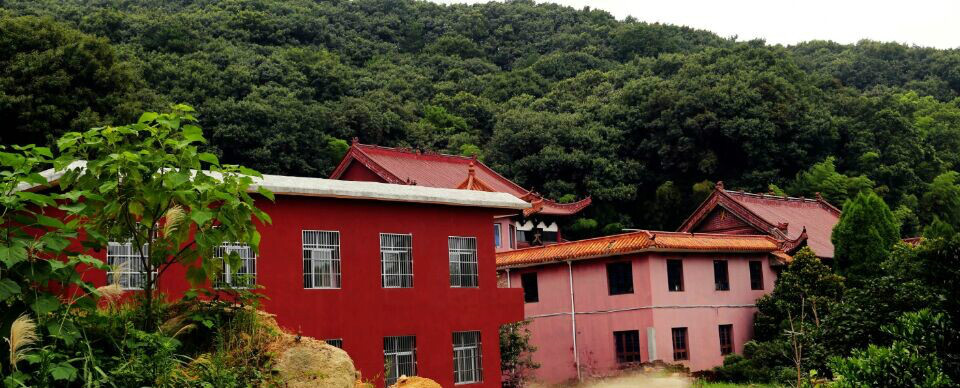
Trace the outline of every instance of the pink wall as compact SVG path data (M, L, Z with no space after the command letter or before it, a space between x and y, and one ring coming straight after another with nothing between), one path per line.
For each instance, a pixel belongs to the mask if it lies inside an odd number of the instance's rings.
M576 310L577 348L580 361L580 372L584 377L608 374L618 369L613 331L639 330L642 361L657 359L673 363L672 328L687 327L690 360L678 361L696 371L722 364L718 326L732 323L734 352L742 351L743 344L751 337L755 300L772 290L776 274L770 268L765 254L734 254L644 253L627 256L579 261L572 264ZM536 376L545 382L555 383L577 378L570 314L570 289L567 263L555 264L510 270L510 287L521 288L521 273L538 272L539 302L525 304L525 316L531 321L532 343L539 348L533 358L542 365ZM606 263L627 260L632 262L634 294L609 295L606 271ZM683 260L685 290L681 292L669 292L667 284L666 261L669 257ZM714 284L713 259L728 259L730 291L716 291ZM761 260L764 264L764 290L751 290L748 260ZM652 327L653 341L647 335ZM651 343L656 354L650 354Z

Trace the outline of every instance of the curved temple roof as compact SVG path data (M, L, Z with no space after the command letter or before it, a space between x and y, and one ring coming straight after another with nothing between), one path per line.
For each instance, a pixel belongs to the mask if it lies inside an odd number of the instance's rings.
M818 195L814 198L790 197L765 194L756 194L724 189L722 182L718 182L716 189L678 229L681 233L697 230L698 225L718 206L723 207L757 230L781 238L792 241L799 245L806 243L818 257L834 258L834 247L831 241L832 230L839 220L841 212Z
M731 235L649 231L644 230L633 232L577 241L565 242L551 245L521 249L498 253L496 262L498 269L533 266L556 262L573 261L651 251L690 252L766 252L772 254L781 260L788 260L790 256L781 251L781 243L770 236L762 235Z
M565 204L546 199L534 192L525 189L499 174L475 158L434 153L427 153L406 149L361 144L355 140L341 162L331 175L330 179L340 179L351 165L356 162L361 164L387 183L496 192L507 193L531 203L532 207L523 211L528 216L535 213L550 215L572 215L582 210L593 201L589 197L576 202Z

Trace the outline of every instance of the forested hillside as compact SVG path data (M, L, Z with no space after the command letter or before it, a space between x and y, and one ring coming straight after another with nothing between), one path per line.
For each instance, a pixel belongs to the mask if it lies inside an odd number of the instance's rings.
M363 142L478 156L503 174L550 197L566 201L592 194L595 203L571 229L578 236L619 231L623 227L673 229L720 179L729 188L810 196L819 191L837 206L864 187L873 187L893 208L906 236L937 217L959 226L960 222L960 98L960 52L865 41L852 46L814 41L791 47L772 46L760 41L741 42L685 27L616 20L605 11L536 4L530 1L450 6L407 0L316 1L308 0L101 0L0 0L0 141L7 143L45 142L63 131L132 120L135 112L181 102L196 106L214 151L226 162L241 163L267 173L326 176L354 136Z

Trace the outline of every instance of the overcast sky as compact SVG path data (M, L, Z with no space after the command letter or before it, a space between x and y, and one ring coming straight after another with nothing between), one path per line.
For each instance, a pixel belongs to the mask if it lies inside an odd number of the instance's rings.
M620 20L630 15L642 21L683 25L712 31L724 37L737 36L740 41L761 37L769 43L791 44L815 39L830 40L842 43L854 43L863 38L943 48L960 48L960 0L876 0L872 1L854 0L664 0L653 1L633 0L552 0L548 2L572 6L578 9L588 6L608 11ZM484 3L489 0L430 0L441 3Z

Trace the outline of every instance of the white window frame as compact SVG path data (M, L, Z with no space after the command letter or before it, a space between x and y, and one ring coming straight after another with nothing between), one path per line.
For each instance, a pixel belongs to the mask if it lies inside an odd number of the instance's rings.
M409 376L417 376L416 336L409 335L407 336L392 336L384 337L384 378L387 386L394 385L399 377L404 375ZM400 363L398 360L402 357L408 357L410 362Z
M450 274L450 283L451 287L462 288L475 288L479 286L478 277L477 241L476 237L456 236L448 236L448 251Z
M222 271L214 283L214 288L221 289L225 288L246 289L253 287L256 283L257 269L257 255L249 245L242 243L223 243L219 247L215 248L214 257L222 260ZM237 252L241 259L243 265L238 270L233 271L226 259L231 252Z
M133 243L129 243L109 242L107 247L106 262L110 268L107 272L107 283L112 284L116 283L124 290L142 290L147 280L147 275L141 261L140 252L134 250ZM142 254L149 260L149 245L145 243L142 247ZM153 271L153 276L156 280L157 271ZM114 279L115 276L120 276L119 280Z
M340 236L339 231L311 230L302 230L303 282L304 289L340 289L342 285L340 246Z
M413 258L412 247L412 234L380 233L381 271L381 284L383 288L414 288ZM390 264L396 265L391 268Z
M453 353L454 381L455 385L478 383L483 381L481 335L479 331L453 332Z

